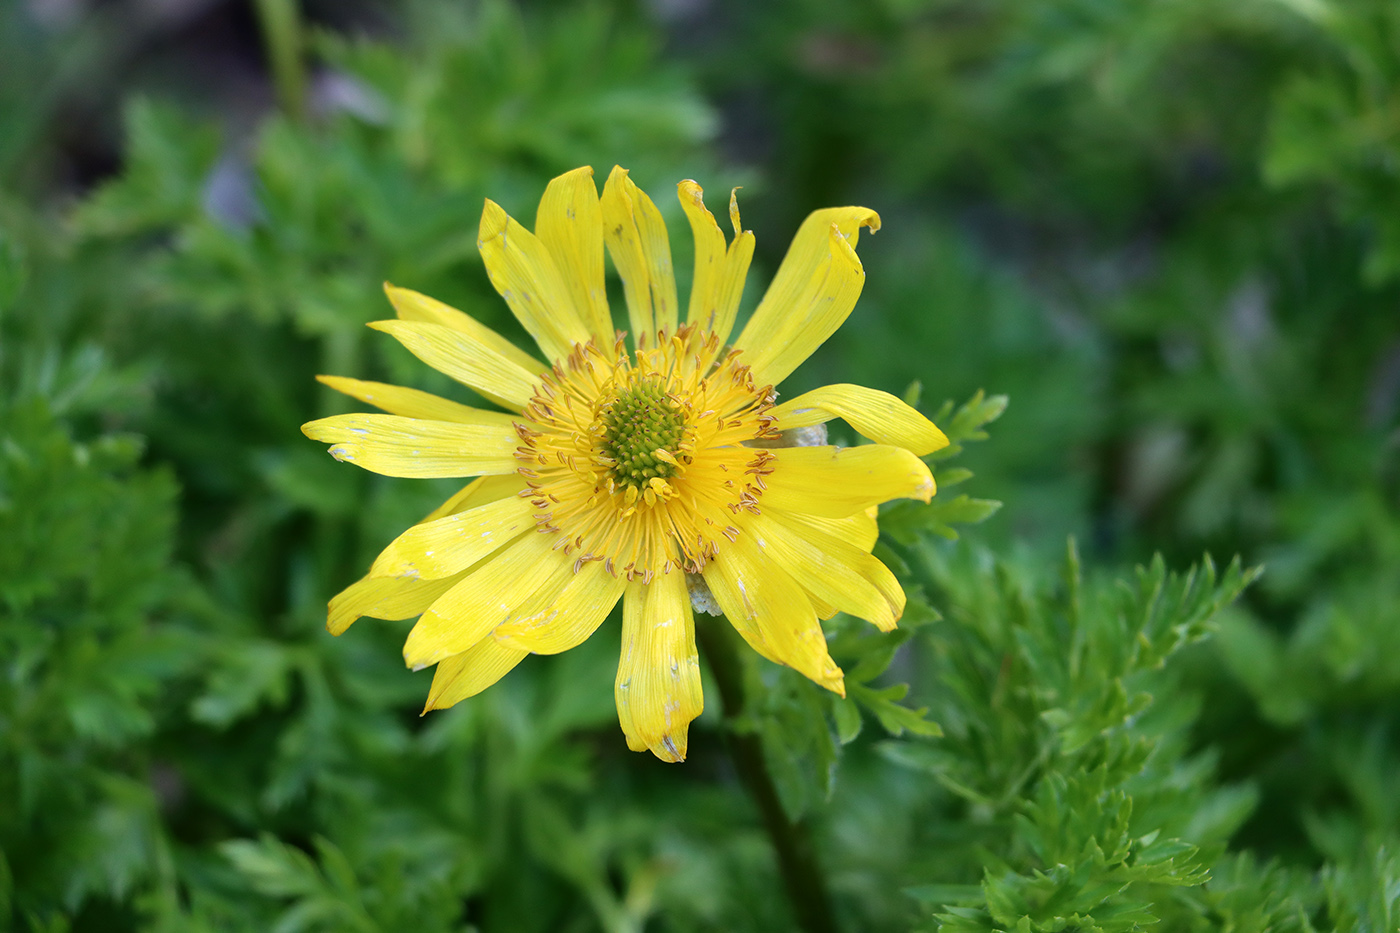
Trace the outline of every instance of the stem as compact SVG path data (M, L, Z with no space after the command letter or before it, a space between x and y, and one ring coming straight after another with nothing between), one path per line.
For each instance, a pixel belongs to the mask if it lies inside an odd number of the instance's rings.
M826 882L818 862L806 821L792 821L784 809L765 759L761 738L757 732L739 725L747 701L742 662L736 650L734 636L726 620L698 618L695 632L719 688L728 752L741 779L758 810L777 857L779 872L799 927L809 933L837 933Z
M299 122L305 118L305 71L302 26L297 0L256 0L255 7L274 84L279 105L290 119Z

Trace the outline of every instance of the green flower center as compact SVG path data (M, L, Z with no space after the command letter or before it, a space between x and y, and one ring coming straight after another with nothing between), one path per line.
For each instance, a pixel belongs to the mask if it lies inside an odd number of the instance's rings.
M656 451L663 450L676 460L681 460L678 448L684 434L685 424L683 414L668 397L661 383L639 381L620 392L604 408L600 416L603 429L602 452L614 462L612 472L619 483L641 489L653 478L669 478L677 472L676 464L656 455Z

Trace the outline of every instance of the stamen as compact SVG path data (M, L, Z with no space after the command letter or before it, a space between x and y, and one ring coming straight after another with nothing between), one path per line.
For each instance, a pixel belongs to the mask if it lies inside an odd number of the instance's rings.
M638 351L629 357L620 332L610 360L591 342L577 346L553 371L544 375L524 414L532 426L516 432L524 443L518 455L539 532L560 533L565 553L576 554L575 573L589 560L600 560L608 574L646 582L678 568L694 574L740 535L748 514L756 514L773 455L746 445L771 433L772 387L755 388L749 368L738 363L739 351L721 348L716 335L685 325L674 336L663 332L641 342Z

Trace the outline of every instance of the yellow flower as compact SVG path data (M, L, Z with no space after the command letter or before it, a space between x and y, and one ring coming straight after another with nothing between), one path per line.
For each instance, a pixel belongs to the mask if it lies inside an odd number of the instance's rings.
M844 696L842 673L829 656L820 620L844 610L889 631L903 611L905 596L892 574L873 555L876 505L902 496L928 501L936 488L922 456L948 443L934 424L888 393L852 385L830 385L777 405L775 387L842 324L860 294L865 276L855 252L859 228L879 229L878 215L857 206L816 211L805 220L752 319L731 346L730 337L755 239L741 228L734 194L728 207L735 234L728 246L695 181L681 181L678 195L695 237L695 279L682 325L666 230L658 209L621 168L613 168L600 199L588 166L553 179L540 202L533 234L487 200L478 241L490 280L549 361L541 362L462 312L413 291L385 286L399 319L375 323L421 359L511 412L483 411L412 389L337 377L321 380L388 413L333 416L303 426L337 458L386 475L405 477L480 477L386 547L366 576L331 600L327 628L338 635L362 614L396 620L421 615L404 644L405 661L414 669L437 665L426 709L448 707L489 687L530 653L553 654L580 644L623 598L622 646L614 697L629 746L675 762L686 755L688 725L703 709L691 606L723 614L757 652ZM622 280L633 343L614 330L606 299L603 258L605 243ZM874 443L850 448L826 447L823 424L837 416ZM782 446L803 433L823 446Z

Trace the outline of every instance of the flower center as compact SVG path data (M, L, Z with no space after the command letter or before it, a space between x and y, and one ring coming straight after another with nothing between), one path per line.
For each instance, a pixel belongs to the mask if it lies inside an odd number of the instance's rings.
M592 342L580 345L545 374L515 428L522 444L515 452L524 486L518 494L533 504L537 531L557 536L556 548L576 556L575 573L591 560L601 562L608 573L649 582L654 575L680 570L699 573L721 548L738 539L749 516L757 513L775 455L746 444L772 440L773 387L757 384L736 351L722 349L716 336L687 326L630 355L620 337L608 353Z
M603 433L600 446L603 454L615 463L610 470L618 483L640 489L653 478L667 479L676 474L679 464L676 455L685 430L685 419L681 410L669 399L662 381L654 379L634 382L603 407L599 417Z

